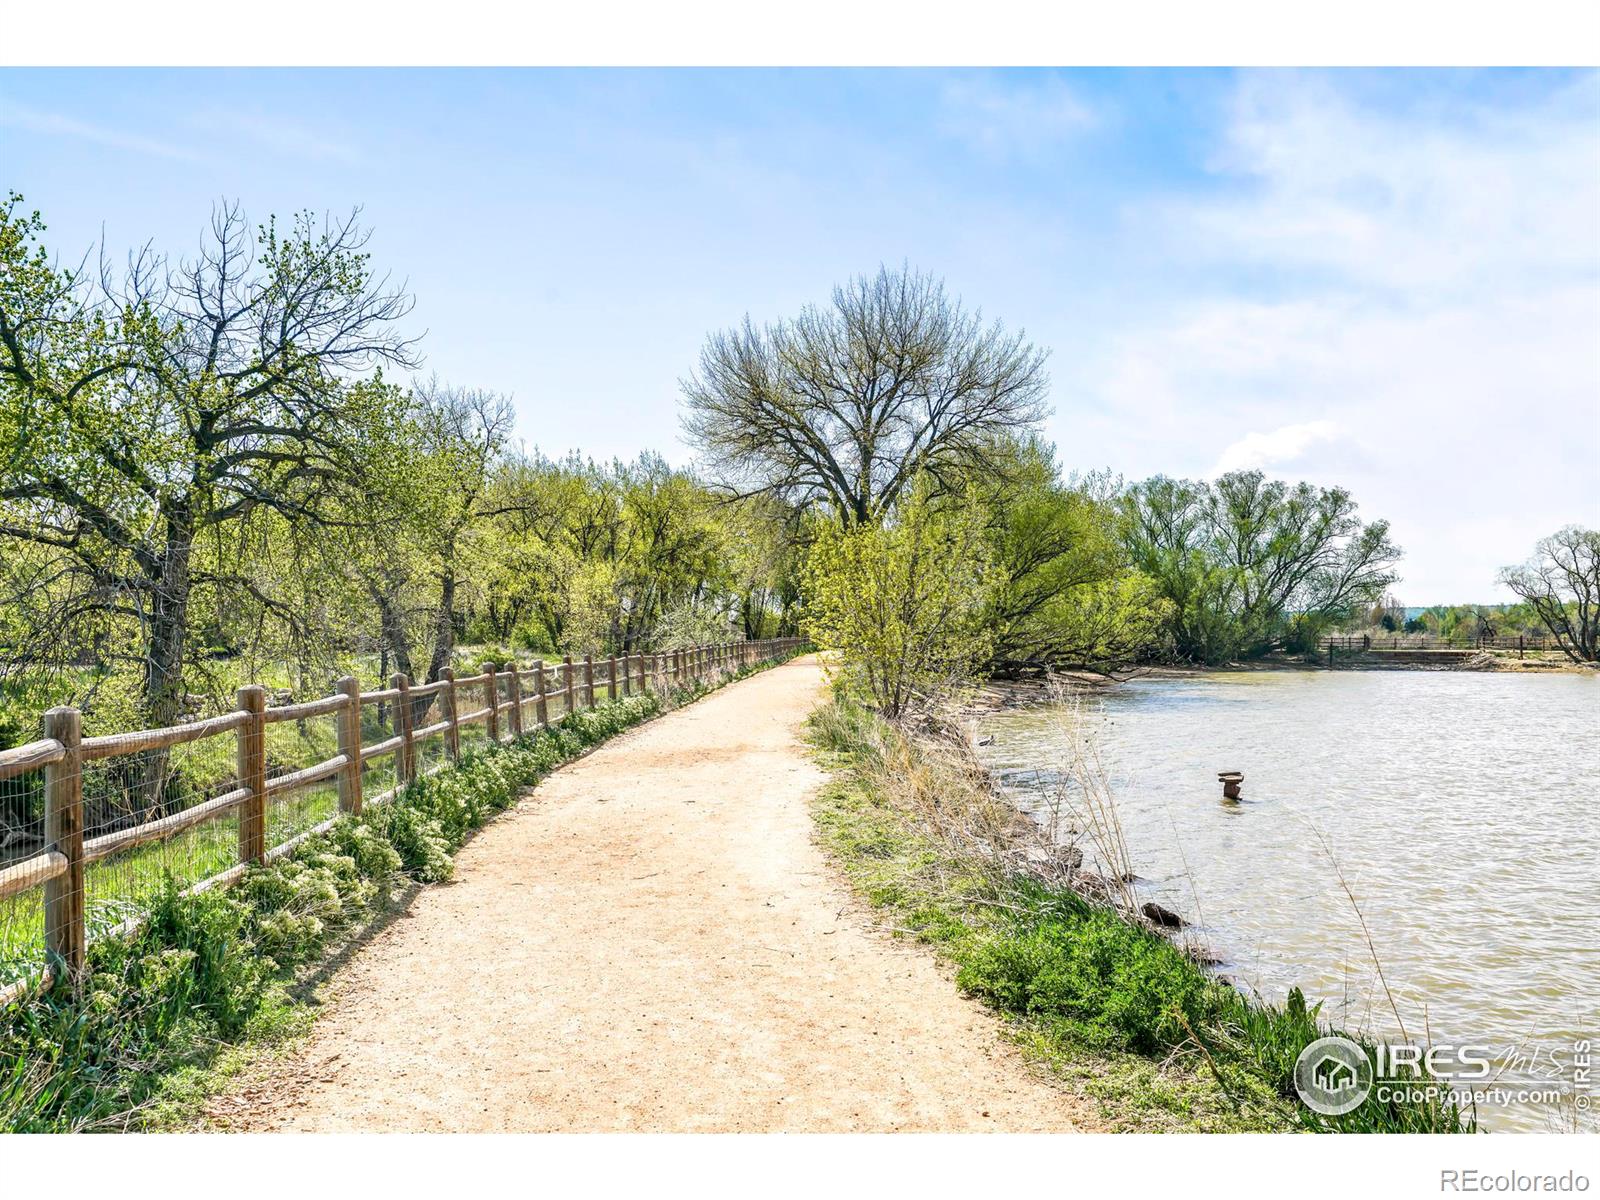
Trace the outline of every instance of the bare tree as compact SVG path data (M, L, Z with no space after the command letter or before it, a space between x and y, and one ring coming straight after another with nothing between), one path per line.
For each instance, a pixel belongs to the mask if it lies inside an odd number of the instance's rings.
M1534 556L1521 566L1503 568L1497 579L1531 607L1568 657L1577 662L1600 662L1600 531L1570 525L1537 542Z
M396 331L412 300L370 267L358 215L318 222L304 212L283 230L273 221L253 232L236 204L218 207L196 258L174 263L144 248L120 271L58 268L39 244L42 222L20 213L14 195L0 210L0 533L52 553L75 583L62 591L99 614L131 621L139 634L128 650L142 665L141 716L152 724L172 724L183 707L182 678L195 588L214 588L219 608L231 593L271 605L256 583L219 554L198 555L201 538L218 540L260 513L298 522L319 519L329 495L348 483L364 431L388 418L394 390L359 376L385 364L414 364L413 343Z
M946 294L942 281L908 269L882 269L835 289L829 307L808 306L796 319L758 329L747 319L741 327L711 335L703 349L698 372L681 384L687 407L683 427L722 487L738 497L773 493L795 504L829 503L846 525L875 521L925 472L941 490L955 487L962 471L993 468L991 450L999 436L1033 427L1046 415L1045 353L997 323L988 326Z

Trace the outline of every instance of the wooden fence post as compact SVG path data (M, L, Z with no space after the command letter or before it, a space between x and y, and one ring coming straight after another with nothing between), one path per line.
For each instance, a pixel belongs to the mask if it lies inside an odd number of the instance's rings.
M538 659L534 665L534 675L536 691L535 716L537 726L542 729L548 726L548 718L546 694L547 686L543 659Z
M585 654L583 666L585 697L586 708L594 709L596 704L594 687L593 654Z
M565 710L564 715L568 715L575 711L576 704L575 699L574 664L571 654L564 655L562 667L565 695Z
M484 690L488 700L488 712L486 720L486 731L489 742L494 745L498 740L498 683L495 665L491 662L484 665Z
M514 660L505 664L508 680L508 694L510 735L513 740L522 736L522 704L519 671Z
M337 727L339 753L347 758L347 762L338 775L338 800L340 812L351 815L359 815L362 809L361 718L360 684L356 677L346 676L339 681L337 688L346 696L347 706L339 711Z
M637 672L637 690L642 693L648 691L648 680L646 658L645 654L641 653L636 656Z
M44 717L44 735L61 743L66 753L61 759L45 768L45 838L49 848L67 858L67 870L46 882L44 890L44 918L47 955L61 963L61 973L75 985L85 965L86 937L84 898L85 876L82 801L81 714L72 706L48 709Z
M413 712L410 694L410 681L407 675L398 673L393 676L392 686L400 691L395 706L401 741L400 751L395 757L399 785L403 786L415 780L415 749L413 739Z
M455 675L453 668L445 667L441 669L440 676L445 685L441 693L444 703L445 713L448 724L446 731L446 745L448 756L452 762L458 762L460 758L459 714Z
M621 695L626 696L631 695L632 691L633 673L632 666L633 660L631 655L624 654L618 661L622 673L621 680Z
M238 707L248 714L248 719L237 730L237 771L239 784L249 792L238 810L239 859L241 863L259 862L264 858L266 847L265 723L266 691L261 685L246 685L237 691Z
M617 658L614 654L608 659L607 680L607 700L614 701L618 698L617 679Z

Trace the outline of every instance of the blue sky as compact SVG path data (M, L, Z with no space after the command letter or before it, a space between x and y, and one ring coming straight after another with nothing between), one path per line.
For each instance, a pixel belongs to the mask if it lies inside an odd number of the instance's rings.
M193 249L216 198L239 198L254 220L299 209L364 209L378 263L410 281L429 371L515 396L521 438L546 450L629 456L650 447L687 462L677 427L677 387L711 328L789 315L846 276L903 260L944 276L952 290L1050 349L1054 412L1048 428L1069 468L1201 476L1239 465L1351 488L1367 515L1389 517L1407 554L1398 593L1410 604L1498 598L1492 575L1562 523L1600 524L1600 75L1561 71L1289 72L1165 71L11 70L0 71L0 180L44 212L53 245L74 259L102 235L115 253L147 240L178 255Z

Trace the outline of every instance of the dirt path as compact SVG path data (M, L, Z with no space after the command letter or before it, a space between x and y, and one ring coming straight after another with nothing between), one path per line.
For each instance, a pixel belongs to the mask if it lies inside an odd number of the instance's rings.
M743 681L630 733L549 778L460 852L456 883L426 890L337 975L326 1012L303 1050L212 1110L213 1124L232 1129L343 1131L648 1131L1065 1130L1073 1127L1067 1099L1028 1069L978 1006L960 996L925 949L896 942L873 927L814 844L807 800L823 777L798 740L798 726L822 693L816 662L800 660Z

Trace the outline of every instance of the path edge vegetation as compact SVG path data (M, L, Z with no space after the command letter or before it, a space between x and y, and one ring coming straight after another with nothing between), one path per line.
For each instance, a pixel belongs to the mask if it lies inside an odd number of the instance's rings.
M1003 845L1011 803L996 793L964 743L879 716L840 689L808 719L807 737L830 777L812 801L818 840L859 894L894 933L929 945L954 971L954 984L1001 1016L1005 1034L1071 1094L1094 1105L1102 1127L1115 1132L1476 1132L1476 1115L1445 1102L1393 1102L1372 1098L1346 1117L1321 1117L1297 1101L1291 1076L1298 1052L1318 1037L1339 1033L1372 1051L1372 1039L1328 1025L1297 988L1279 1005L1221 981L1169 940L1088 893L1030 869L1030 854ZM951 833L977 828L985 845Z
M85 977L76 991L61 987L0 1010L0 1132L156 1131L190 1126L203 1115L205 1102L251 1065L307 1031L317 1012L316 986L341 954L377 928L421 887L451 878L455 854L471 836L549 773L585 755L612 737L739 679L788 661L801 649L664 695L646 693L602 703L551 726L465 756L458 765L409 784L392 801L338 820L328 832L308 840L279 862L251 868L232 889L189 893L171 879L136 932L92 943Z

